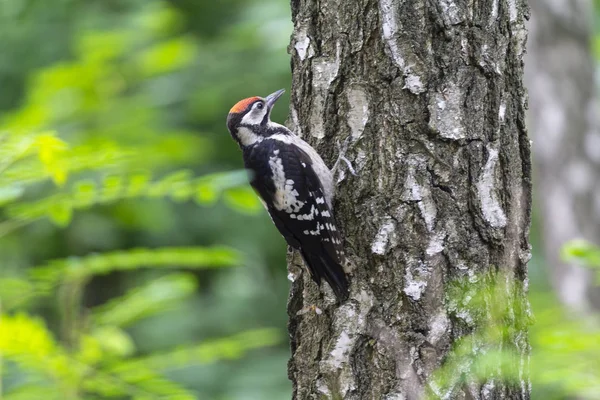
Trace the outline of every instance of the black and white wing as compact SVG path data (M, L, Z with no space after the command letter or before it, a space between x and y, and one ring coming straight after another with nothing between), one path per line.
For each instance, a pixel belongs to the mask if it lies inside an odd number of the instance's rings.
M282 142L267 140L255 148L246 158L246 166L255 172L251 184L263 200L274 223L289 245L300 251L315 282L320 285L322 278L327 281L339 299L344 301L348 296L348 282L343 268L344 258L343 243L335 222L334 214L327 201L321 181L314 169L310 158L302 149Z

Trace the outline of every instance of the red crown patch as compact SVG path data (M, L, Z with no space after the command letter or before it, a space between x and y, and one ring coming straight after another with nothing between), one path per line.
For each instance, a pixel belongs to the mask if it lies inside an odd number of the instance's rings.
M254 96L254 97L247 98L242 100L238 102L230 109L229 113L240 113L246 110L249 105L257 100L259 100L259 97Z

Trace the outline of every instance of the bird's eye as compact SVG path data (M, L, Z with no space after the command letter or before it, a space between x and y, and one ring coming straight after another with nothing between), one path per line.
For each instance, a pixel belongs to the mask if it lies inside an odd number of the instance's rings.
M263 108L264 104L262 102L258 102L260 103L257 103L256 108L259 109L259 110Z

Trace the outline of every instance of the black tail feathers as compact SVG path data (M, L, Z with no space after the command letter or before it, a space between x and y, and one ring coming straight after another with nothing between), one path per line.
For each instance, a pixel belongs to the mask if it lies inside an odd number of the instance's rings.
M342 266L326 254L318 255L302 252L302 255L314 281L319 285L320 285L322 279L325 279L335 294L338 300L341 302L345 301L349 295L349 283L345 272Z

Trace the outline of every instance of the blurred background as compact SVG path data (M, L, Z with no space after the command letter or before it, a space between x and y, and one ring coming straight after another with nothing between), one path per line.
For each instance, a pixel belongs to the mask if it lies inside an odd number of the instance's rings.
M4 216L0 222L0 399L156 398L189 399L289 399L292 391L287 376L288 349L286 304L288 289L285 245L246 183L239 151L225 127L226 112L239 99L290 87L291 77L287 48L292 27L288 0L226 0L218 2L176 0L2 0L0 4L0 200ZM536 323L531 327L533 399L600 398L600 339L598 282L590 266L600 266L600 253L592 244L600 243L600 127L596 78L600 53L600 2L532 0L532 18L526 81L530 91L530 133L534 144L536 197L532 234L533 258L530 264L530 295ZM276 121L287 119L286 96L273 113ZM571 239L588 239L570 246L562 248Z

